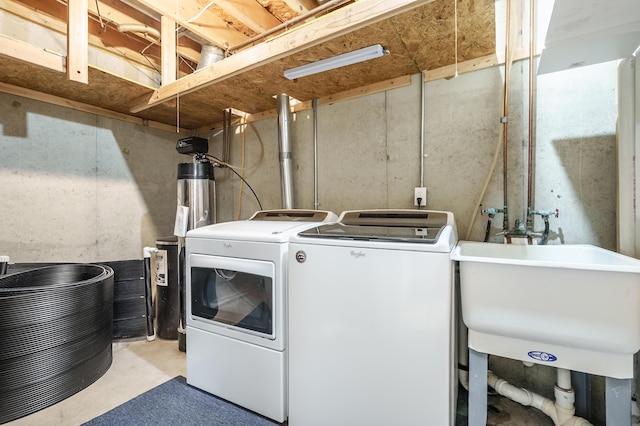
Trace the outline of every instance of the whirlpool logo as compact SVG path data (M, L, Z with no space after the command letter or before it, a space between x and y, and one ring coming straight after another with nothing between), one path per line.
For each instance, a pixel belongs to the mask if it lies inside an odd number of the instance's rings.
M305 262L307 257L305 252L301 250L300 250L296 252L295 257L298 263L303 263Z
M528 351L528 356L536 360L546 362L553 362L557 360L557 358L555 355L541 351L530 351L529 353Z

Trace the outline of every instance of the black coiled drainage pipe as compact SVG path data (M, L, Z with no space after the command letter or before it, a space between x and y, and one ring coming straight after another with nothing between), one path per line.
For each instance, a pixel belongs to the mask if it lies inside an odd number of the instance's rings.
M27 271L11 275L0 276L0 423L5 423L32 413L61 401L87 387L103 375L110 367L112 360L113 276L113 270L106 266L91 264L61 264Z

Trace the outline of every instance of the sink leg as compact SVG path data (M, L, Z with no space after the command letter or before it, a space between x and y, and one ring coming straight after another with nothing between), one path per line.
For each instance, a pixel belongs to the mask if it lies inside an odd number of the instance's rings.
M606 400L606 425L612 425L631 426L631 399L632 379L618 379L607 377L605 378Z
M468 426L485 426L487 418L487 385L488 363L488 354L477 352L469 347L469 388L468 411L469 413Z
M577 371L571 371L571 383L574 390L575 400L575 415L584 418L589 418L590 406L591 394L589 382L589 374Z

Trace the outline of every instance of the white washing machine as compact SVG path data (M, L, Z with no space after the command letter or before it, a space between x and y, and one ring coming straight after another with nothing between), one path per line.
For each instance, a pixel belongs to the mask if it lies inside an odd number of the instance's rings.
M320 225L291 236L289 255L289 426L338 425L454 425L457 389L454 300L454 263L449 257L458 240L453 214L448 212L416 210L364 210L343 212L338 223Z
M289 235L321 223L337 220L337 216L331 212L307 210L273 210L258 212L248 220L220 223L193 229L186 234L186 263L187 383L281 423L287 418L287 324L286 309L287 285L286 272Z

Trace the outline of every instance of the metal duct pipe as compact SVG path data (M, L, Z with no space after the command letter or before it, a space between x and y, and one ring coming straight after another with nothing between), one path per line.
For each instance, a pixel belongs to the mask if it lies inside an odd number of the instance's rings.
M216 46L210 45L203 45L201 51L200 59L198 64L196 70L199 70L207 67L223 59L224 57L224 50Z
M292 178L291 131L291 117L289 96L286 94L279 94L277 98L278 110L278 130L279 146L280 150L279 154L282 190L282 201L284 209L294 209L294 204Z

